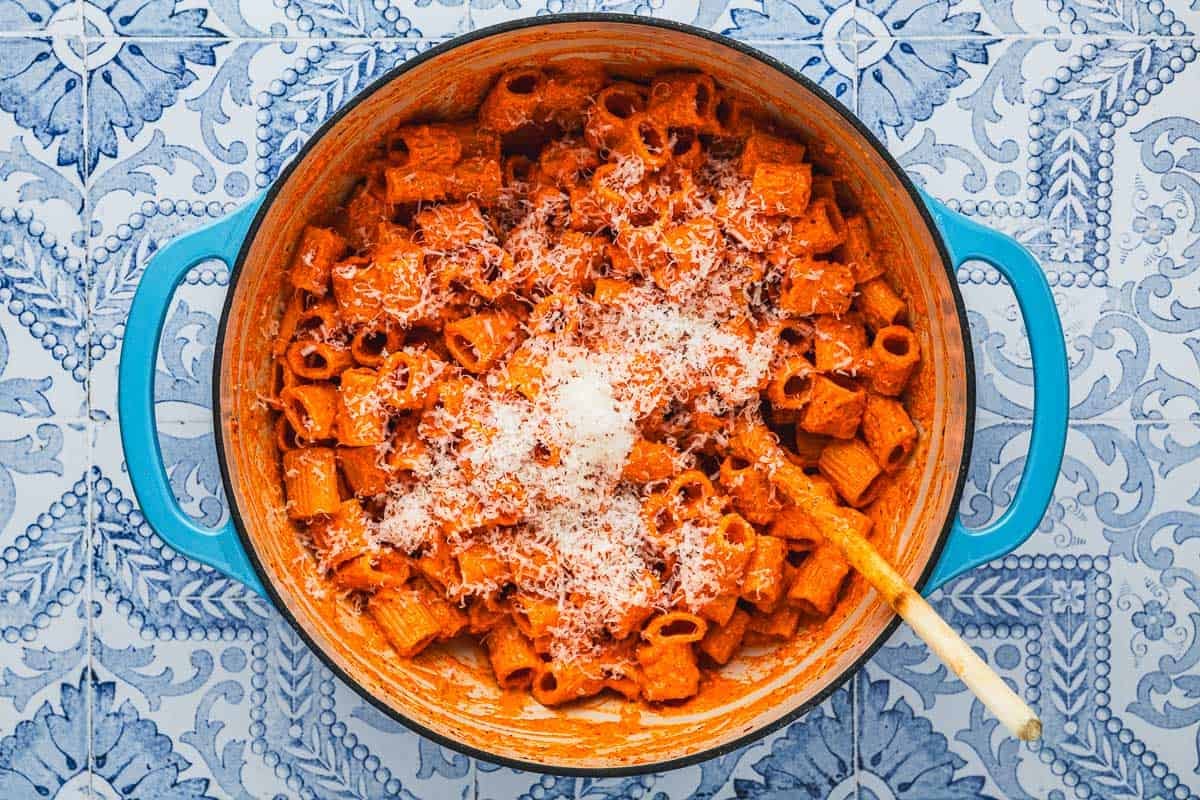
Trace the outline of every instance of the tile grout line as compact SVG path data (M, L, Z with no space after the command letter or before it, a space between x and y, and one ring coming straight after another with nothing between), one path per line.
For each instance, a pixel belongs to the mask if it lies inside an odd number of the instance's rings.
M91 346L94 331L93 308L94 275L92 269L90 243L92 207L88 190L91 182L89 156L90 106L88 86L88 42L84 0L79 0L79 20L83 66L82 121L81 139L83 146L81 157L84 163L83 190L83 262L85 274L85 331L87 335L87 365L85 404L87 415L84 428L87 434L85 449L87 456L86 490L87 512L85 526L85 586L86 653L90 678L87 688L88 698L86 719L88 787L91 795L96 796L94 767L95 763L94 744L95 740L94 697L95 676L94 655L94 621L93 612L95 605L94 558L95 514L96 504L94 500L95 482L91 479L95 458L96 425L94 420L92 375L93 365Z
M858 697L857 682L851 681L850 705L850 756L851 760L850 768L854 773L854 800L863 800L863 788L858 779ZM859 90L862 85L862 71L863 48L859 47L860 39L858 35L858 0L853 0L854 8L850 18L855 32L851 39L851 45L854 49L854 72L853 76L854 100L854 118L863 120L862 107L863 101L862 94Z
M268 42L314 43L325 42L423 42L442 43L461 36L464 32L434 36L332 36L328 37L308 36L162 36L149 35L129 36L89 36L85 34L57 34L47 31L10 32L0 30L0 40L38 38L78 38L91 42L149 41L160 42ZM1117 34L1091 33L1063 35L1028 33L1013 34L998 32L989 34L957 35L918 34L886 37L855 36L846 41L856 44L879 41L917 41L950 42L997 40L1002 41L1018 41L1022 40L1087 42L1128 41L1200 42L1200 34L1175 35L1148 33L1144 34L1128 33ZM806 45L821 49L824 45L823 40L808 38L751 38L729 37L744 44L755 45ZM465 19L468 25L468 32L473 29L473 19L468 11Z

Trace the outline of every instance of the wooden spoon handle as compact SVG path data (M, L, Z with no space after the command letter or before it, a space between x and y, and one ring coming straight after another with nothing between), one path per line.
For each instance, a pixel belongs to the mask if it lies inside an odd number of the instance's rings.
M871 522L859 512L838 505L817 489L807 474L789 461L773 435L765 427L755 426L739 431L732 443L734 450L747 459L761 464L770 472L772 483L795 505L808 514L822 535L840 549L850 565L878 590L892 607L915 632L1016 737L1032 742L1041 736L1042 724L1033 711L903 578L866 538Z

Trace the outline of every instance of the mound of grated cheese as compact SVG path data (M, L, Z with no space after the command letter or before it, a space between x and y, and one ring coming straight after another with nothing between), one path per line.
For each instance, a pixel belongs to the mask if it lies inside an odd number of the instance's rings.
M640 608L699 607L716 595L716 576L705 543L710 530L694 524L683 525L668 554L650 541L642 516L643 488L622 480L621 472L639 435L638 424L656 410L677 402L718 414L746 413L754 408L773 353L773 337L765 333L750 339L729 331L717 320L638 288L621 307L585 305L578 334L571 337L532 337L524 344L543 362L541 390L533 401L506 389L499 378L474 382L457 414L440 407L427 411L418 430L428 449L411 485L395 486L372 533L376 542L415 552L445 537L457 549L482 540L509 563L524 566L518 591L554 600L560 611L550 647L555 658L576 658L587 653L632 610ZM653 565L666 557L676 565L664 585L646 579ZM497 585L461 585L446 588L457 597L495 592ZM472 526L471 519L518 518L512 526Z

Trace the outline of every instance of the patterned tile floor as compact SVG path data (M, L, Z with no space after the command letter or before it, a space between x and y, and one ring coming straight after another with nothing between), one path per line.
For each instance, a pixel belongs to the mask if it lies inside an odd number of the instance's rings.
M1184 0L564 0L51 0L0 0L0 772L0 798L582 798L997 798L1059 800L1070 798L1194 799L1200 789L1200 107L1200 65L1195 64L1200 2ZM222 214L269 183L320 122L380 72L447 37L506 19L578 10L631 12L681 20L737 36L799 68L859 114L918 181L962 212L1016 236L1038 256L1055 291L1071 354L1071 430L1054 501L1039 530L1019 553L960 577L934 596L935 606L1041 711L1049 732L1043 745L1017 746L907 632L900 630L861 673L817 710L773 737L727 757L676 772L623 780L557 779L474 762L400 729L339 683L261 600L170 550L142 520L123 465L115 407L115 376L130 301L148 257L172 236ZM1012 296L990 269L967 267L958 275L970 312L980 377L978 431L963 516L974 525L995 517L1009 502L1028 444L1030 385L1027 346ZM160 435L176 493L192 514L212 524L224 516L208 412L215 319L228 277L222 265L196 267L173 301L157 371Z

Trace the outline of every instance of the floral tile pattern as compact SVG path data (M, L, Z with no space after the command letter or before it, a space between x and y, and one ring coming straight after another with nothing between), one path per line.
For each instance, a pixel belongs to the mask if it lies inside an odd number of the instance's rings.
M1200 67L1196 63L1200 5L1181 0L183 0L0 0L0 634L0 798L406 798L553 799L822 798L1188 799L1200 792L1200 179ZM674 772L624 779L564 778L527 773L469 759L412 734L365 704L325 668L269 606L242 586L172 551L141 517L121 452L115 376L131 300L149 258L172 237L225 213L267 186L319 124L380 73L450 36L508 19L577 11L627 12L685 21L744 40L802 71L865 121L916 181L966 215L1017 237L1036 254L1055 292L1071 359L1071 425L1054 499L1038 532L1016 553L958 578L933 596L935 607L1038 709L1048 728L1044 743L1018 746L908 631L900 629L864 669L809 715L742 751ZM978 421L962 516L969 526L995 519L1009 504L1027 454L1032 400L1028 345L1013 294L993 269L971 264L957 274L969 310L978 374ZM212 348L229 270L215 262L193 268L175 294L162 336L155 388L160 444L177 500L207 526L226 519L210 421Z

